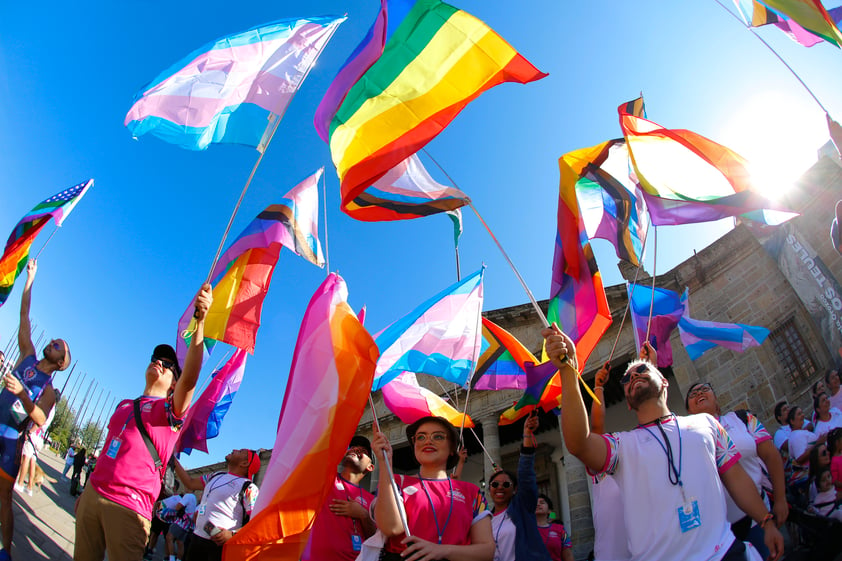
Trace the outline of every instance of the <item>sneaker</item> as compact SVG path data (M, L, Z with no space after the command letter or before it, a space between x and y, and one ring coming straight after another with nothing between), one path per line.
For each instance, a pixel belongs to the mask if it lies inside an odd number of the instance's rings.
M17 483L15 483L14 486L14 490L19 493L22 493L24 490L24 486Z
M28 496L33 496L33 490L28 488L27 487L26 491L25 491Z

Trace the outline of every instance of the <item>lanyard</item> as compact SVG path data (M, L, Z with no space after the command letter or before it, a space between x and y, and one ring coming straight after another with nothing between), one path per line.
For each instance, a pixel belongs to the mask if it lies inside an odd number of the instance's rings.
M502 519L500 523L494 536L495 552L497 551L499 547L498 542L499 544L499 536L500 532L508 517L507 509L501 513Z
M440 527L438 521L438 517L436 513L434 504L430 494L426 488L423 477L422 479L419 473L419 478L421 486L424 491L430 505L432 511L438 538L438 545L442 544L443 534L446 529L452 514L453 506L453 490L452 481L448 476L447 480L449 484L449 498L450 500L449 511L443 527Z
M648 427L644 426L640 427L647 431L659 445L665 453L667 457L669 482L673 485L678 485L682 495L686 502L683 485L681 478L683 451L683 445L680 432L680 427L674 415L671 415L671 419L675 420L679 442L679 452L678 467L676 467L674 460L674 453L670 442L661 424L660 419L655 422L664 439L663 444Z
M364 506L362 499L362 491L361 487L355 485L349 482L340 476L338 478L342 481L343 489L345 492L346 497L349 502L354 501L348 490L348 485L358 487L359 493L359 500L355 501ZM362 533L358 531L357 526L357 522L355 518L351 517L352 527L354 535L361 535Z

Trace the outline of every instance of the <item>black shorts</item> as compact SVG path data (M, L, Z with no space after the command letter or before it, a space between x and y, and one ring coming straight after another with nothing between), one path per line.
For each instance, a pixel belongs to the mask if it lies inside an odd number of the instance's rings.
M153 515L151 522L150 534L153 535L162 534L166 535L170 527L170 523L165 522L159 519L158 517Z

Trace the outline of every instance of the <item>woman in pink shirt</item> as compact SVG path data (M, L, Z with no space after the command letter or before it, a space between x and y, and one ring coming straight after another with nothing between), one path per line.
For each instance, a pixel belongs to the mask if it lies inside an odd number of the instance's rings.
M830 431L827 438L827 444L831 457L830 467L834 484L838 493L842 494L842 429L837 428Z

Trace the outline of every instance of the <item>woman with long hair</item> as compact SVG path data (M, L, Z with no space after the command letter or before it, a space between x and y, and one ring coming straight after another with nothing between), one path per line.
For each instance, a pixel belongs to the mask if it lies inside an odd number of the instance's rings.
M832 406L827 392L821 392L815 396L813 400L815 421L813 431L816 436L821 436L827 433L834 428L842 428L842 411Z
M394 476L405 507L410 536L406 537L388 470L380 469L378 496L374 503L374 515L377 526L386 539L381 559L415 561L419 559L459 561L491 561L495 552L489 514L484 499L477 486L464 481L450 479L446 470L456 465L458 433L451 423L440 417L427 416L407 426L406 434L420 468L417 476ZM392 450L387 438L377 431L371 445L381 466L387 455L391 466Z

